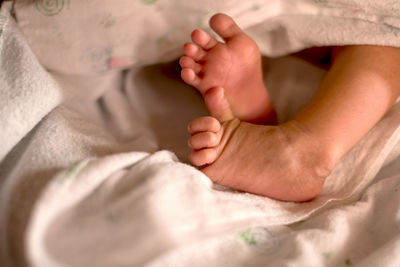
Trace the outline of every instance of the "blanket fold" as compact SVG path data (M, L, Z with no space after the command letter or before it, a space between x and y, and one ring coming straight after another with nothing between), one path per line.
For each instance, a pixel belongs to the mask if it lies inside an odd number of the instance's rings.
M2 15L4 22L2 29L3 35L1 38L0 51L0 127L0 138L1 142L0 157L0 161L4 158L7 153L44 117L55 107L61 102L62 94L57 84L45 69L41 65L31 51L15 23L9 16Z
M120 0L116 1L90 0L80 1L54 0L40 1L31 5L16 5L17 24L10 15L10 2L2 3L0 21L0 266L7 266L201 266L263 266L267 263L276 266L344 266L348 265L373 266L383 257L387 266L397 266L400 222L396 212L400 206L398 169L389 162L400 162L400 103L395 104L385 116L340 162L327 180L322 194L313 201L305 203L287 203L245 193L218 189L198 170L181 162L188 152L185 139L186 123L190 118L205 114L199 95L171 74L179 71L172 65L143 66L175 59L192 29L197 27L208 29L207 22L211 15L221 11L230 14L256 40L263 54L275 57L313 46L362 44L400 47L400 1L327 0L265 1L194 1ZM305 105L325 72L298 59L287 57L270 61L266 79L281 118L289 118ZM152 152L166 148L179 154L179 159L170 151ZM386 169L375 179L379 171L386 165ZM136 70L124 71L134 66Z

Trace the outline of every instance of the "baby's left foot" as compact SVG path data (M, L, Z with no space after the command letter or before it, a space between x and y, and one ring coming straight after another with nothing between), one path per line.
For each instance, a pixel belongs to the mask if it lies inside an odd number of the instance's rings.
M181 78L188 84L193 86L199 90L204 96L210 88L218 86L224 87L226 97L230 104L234 115L240 119L245 121L263 124L276 124L277 119L268 94L263 82L261 62L261 56L257 44L238 27L231 17L223 14L217 14L212 17L210 21L210 25L216 33L224 39L224 42L220 42L207 33L201 30L194 30L191 37L194 43L188 43L184 45L183 51L185 55L180 60L180 64L182 68ZM211 114L215 111L210 110ZM207 106L209 106L206 99Z
M270 126L256 125L240 121L234 117L229 109L228 103L224 97L222 88L213 88L209 94L213 94L212 99L216 99L214 109L222 108L216 113L222 123L212 117L200 117L190 123L188 129L191 135L188 144L194 150L189 159L194 166L205 166L202 170L210 179L216 183L236 189L285 201L306 201L315 197L321 192L325 179L334 167L327 153L321 150L317 139L312 136L294 121L278 126Z

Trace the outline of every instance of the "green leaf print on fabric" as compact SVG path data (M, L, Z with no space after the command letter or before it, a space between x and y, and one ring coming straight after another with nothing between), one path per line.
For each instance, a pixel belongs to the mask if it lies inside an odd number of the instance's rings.
M324 258L328 260L331 258L331 253L329 252L324 252L323 255Z
M349 258L345 260L345 264L348 266L352 266L353 265L351 259L350 260Z
M247 245L259 253L267 255L275 253L279 246L279 240L265 227L257 227L249 229L239 232L239 238Z
M332 7L331 3L327 0L313 0L314 3L320 6L330 8Z
M44 15L49 16L53 16L59 14L64 8L66 4L69 4L69 0L38 0L35 5L37 10Z
M113 26L115 24L116 20L111 13L107 13L105 14L104 14L100 22L100 26L101 25L105 28L107 28Z
M0 14L0 37L1 37L3 32L3 28L7 20L7 17L5 16Z
M76 177L83 168L88 164L89 160L84 160L84 161L73 164L68 167L61 172L56 178L56 182L61 183L62 183L67 180L69 180Z
M2 36L3 36L4 30L3 30L5 27L8 17L4 16L5 15L0 14L0 51L2 51L2 47L3 45L2 46L3 41Z
M154 4L159 0L140 0L143 4L148 5L150 5Z
M249 230L245 230L247 231L244 231L239 234L241 238L244 242L250 246L258 244L257 243L255 239L254 236L252 236Z

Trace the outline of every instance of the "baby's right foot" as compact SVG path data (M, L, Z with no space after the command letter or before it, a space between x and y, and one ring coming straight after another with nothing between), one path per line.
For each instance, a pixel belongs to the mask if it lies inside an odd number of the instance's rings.
M279 126L263 125L258 125L242 122L233 116L228 103L224 96L224 90L218 86L217 88L211 88L206 97L213 98L212 107L215 111L215 117L200 117L189 123L188 130L191 136L188 143L194 152L189 156L190 162L196 166L205 166L200 170L209 177L215 183L236 189L280 200L291 201L306 201L315 197L321 192L325 179L333 169L334 163L329 153L323 150L319 139L309 133L301 125L294 121Z
M182 68L181 77L188 84L197 88L204 96L209 89L218 86L222 86L225 90L225 95L232 109L233 114L241 120L263 124L275 124L277 119L276 114L271 104L269 96L262 79L261 56L258 48L255 42L241 30L229 16L222 14L217 14L212 17L210 21L210 25L213 30L224 39L224 43L218 41L207 33L197 29L192 32L192 40L195 44L189 43L185 44L183 50L185 56L181 57L180 64ZM206 105L209 106L206 99ZM213 110L209 110L213 114Z

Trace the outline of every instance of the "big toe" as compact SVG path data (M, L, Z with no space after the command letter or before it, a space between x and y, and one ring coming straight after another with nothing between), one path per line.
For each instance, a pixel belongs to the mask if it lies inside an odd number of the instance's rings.
M210 89L205 93L204 98L206 105L212 116L222 123L230 120L234 119L234 116L229 103L225 96L224 89L225 88L219 87L215 87Z
M229 16L225 14L219 13L215 15L210 19L210 25L213 30L224 39L227 40L236 36L243 33L242 31L230 16Z

